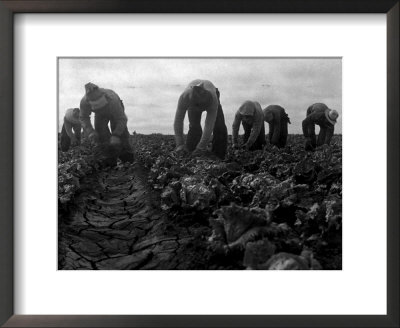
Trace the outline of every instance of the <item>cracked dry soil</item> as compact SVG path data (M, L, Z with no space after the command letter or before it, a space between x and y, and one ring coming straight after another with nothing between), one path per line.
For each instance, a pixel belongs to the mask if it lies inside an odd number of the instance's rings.
M76 196L74 203L65 211L59 212L58 268L62 270L98 270L155 269L209 269L211 264L210 259L211 254L207 249L206 238L210 231L208 226L186 218L182 220L179 216L171 216L171 214L161 210L159 194L148 186L147 179L147 172L136 162L131 165L120 165L114 168L100 170L93 175L85 178L81 183L81 191Z

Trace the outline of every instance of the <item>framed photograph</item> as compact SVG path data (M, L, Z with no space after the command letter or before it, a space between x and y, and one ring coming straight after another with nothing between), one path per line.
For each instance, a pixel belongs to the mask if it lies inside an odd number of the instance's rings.
M398 327L398 278L399 116L398 1L355 1L345 4L332 1L302 3L290 0L283 2L181 3L93 1L81 4L64 1L0 1L1 26L1 150L1 237L0 322L6 327L70 326L75 327L207 326L324 327Z

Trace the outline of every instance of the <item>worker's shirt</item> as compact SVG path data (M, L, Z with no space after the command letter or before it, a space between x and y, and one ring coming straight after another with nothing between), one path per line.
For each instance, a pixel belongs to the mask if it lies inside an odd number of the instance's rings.
M103 92L107 100L108 104L101 108L94 110L92 109L90 104L85 95L82 99L80 105L80 120L86 134L90 134L94 129L91 123L90 118L91 113L93 112L97 115L103 116L109 119L109 120L115 128L112 132L112 136L113 135L120 137L124 131L127 125L127 118L125 114L123 104L121 100L117 94L113 90L100 88L98 89Z
M270 143L273 144L278 144L280 136L281 136L282 128L283 124L287 124L290 123L290 120L283 107L282 107L278 105L271 105L266 108L266 111L270 112L272 114L273 118L271 122L267 122L269 123L269 135Z
M251 105L254 107L253 121L251 129L250 135L246 143L246 147L251 147L257 139L261 131L264 120L263 114L261 106L258 102L248 101L244 103L248 106ZM238 140L238 134L241 122L243 117L239 110L236 112L234 121L232 127L232 138L233 144L237 144Z
M73 115L74 109L75 108L68 108L66 112L64 118L64 127L67 134L70 138L73 138L74 134L72 130L73 126L76 129L81 129L81 124L80 120Z
M313 113L318 112L325 112L328 108L328 106L322 103L316 103L307 108L307 116Z
M335 127L327 120L326 116L326 112L329 112L329 109L324 110L326 111L316 111L307 116L305 120L303 120L303 126L304 124L309 125L318 125L321 127Z
M206 111L207 114L203 131L200 141L196 148L201 150L205 150L211 138L215 123L219 104L215 86L210 81L197 79L189 83L189 84L181 95L179 99L174 122L174 129L176 145L179 146L184 144L183 132L184 120L186 113L188 109L193 110ZM193 87L199 85L210 93L211 97L211 101L205 106L199 106L192 101Z

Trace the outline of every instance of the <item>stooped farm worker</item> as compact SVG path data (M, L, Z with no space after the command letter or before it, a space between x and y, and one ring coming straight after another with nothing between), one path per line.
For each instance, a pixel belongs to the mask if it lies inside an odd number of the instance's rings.
M105 158L104 159L105 164L112 166L117 164L117 158L124 162L133 162L134 157L132 147L129 138L130 136L127 127L127 118L124 111L124 106L120 98L113 90L101 88L92 83L85 84L85 94L80 103L80 119L85 133L92 142L99 144ZM90 116L93 111L94 115L94 129L91 123ZM109 122L111 127L111 132L108 126Z
M290 119L288 115L285 111L284 108L278 105L271 105L266 107L263 111L263 115L264 119L269 125L269 140L270 144L274 145L282 149L286 144L288 133L288 124L291 124Z
M245 101L239 108L236 113L234 121L232 127L232 145L234 148L238 148L238 134L241 122L244 129L243 142L242 147L248 150L257 150L262 149L266 142L265 137L265 131L263 114L262 109L259 103L254 101Z
M61 132L60 141L61 151L67 151L71 146L75 146L80 144L81 140L81 123L79 119L79 108L68 108L65 114L64 120Z
M303 120L302 125L303 133L306 139L306 144L305 146L306 150L313 150L316 146L320 146L324 144L329 145L334 132L334 126L339 115L337 111L328 108L328 106L322 103L316 103L307 108L307 117ZM319 125L320 129L319 135L317 140L315 132L315 125Z
M213 135L212 140L212 152L218 157L223 159L226 154L228 136L221 104L219 98L220 95L218 90L211 81L198 79L189 83L179 98L174 121L174 129L176 145L176 151L188 151L195 155L202 155L206 153L208 143L211 141L211 135ZM183 135L183 129L186 112L188 112L189 128L185 145ZM207 114L203 131L201 125L201 115L204 110Z

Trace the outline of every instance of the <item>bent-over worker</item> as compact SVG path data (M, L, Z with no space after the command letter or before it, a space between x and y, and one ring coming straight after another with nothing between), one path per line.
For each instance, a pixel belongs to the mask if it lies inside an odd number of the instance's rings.
M242 147L248 150L257 150L262 149L266 142L265 139L265 132L263 112L259 103L254 101L245 101L239 108L236 113L234 121L232 127L232 145L234 148L238 147L238 134L241 122L244 129L243 143Z
M127 127L127 117L124 111L124 106L120 98L113 90L101 88L92 83L85 84L85 94L80 103L80 119L85 133L91 141L98 143L104 156L104 164L112 166L116 165L118 158L125 162L133 162L134 159L133 150L129 140L130 136ZM91 123L90 116L93 111L94 115L94 129ZM111 132L108 125L110 122Z
M306 139L306 144L305 146L306 150L313 150L316 146L320 146L324 144L329 145L334 132L334 126L339 115L337 111L328 108L328 106L322 103L316 103L307 108L307 117L303 120L302 125L303 133ZM315 132L315 125L319 125L320 131L317 140Z
M219 100L220 95L218 90L211 81L198 79L189 83L179 98L174 121L174 127L176 146L176 151L186 151L193 152L193 155L201 155L206 152L207 146L211 139L213 133L212 144L212 152L221 159L225 157L227 145L227 130L221 104ZM183 136L183 129L186 112L188 112L189 124L189 129L185 145ZM207 114L203 131L201 125L201 115L204 110Z
M81 123L79 119L79 108L70 108L66 111L60 137L60 145L62 151L67 151L71 146L75 146L80 144L81 140Z
M266 107L263 111L264 119L269 125L269 140L270 144L274 145L280 148L285 147L287 141L288 131L288 124L291 124L290 119L286 112L285 112L284 108L278 105L271 105Z

